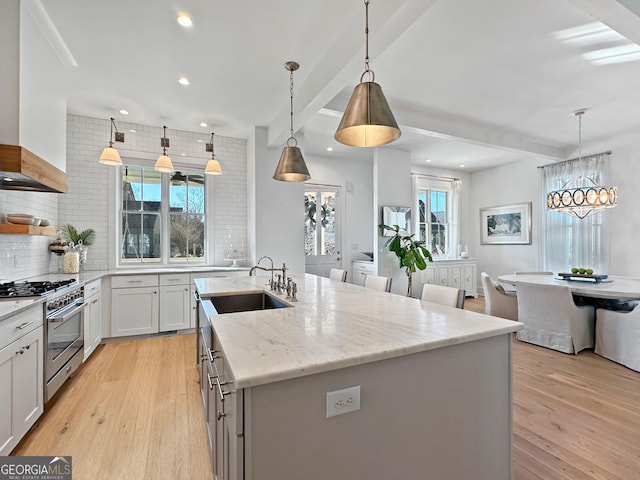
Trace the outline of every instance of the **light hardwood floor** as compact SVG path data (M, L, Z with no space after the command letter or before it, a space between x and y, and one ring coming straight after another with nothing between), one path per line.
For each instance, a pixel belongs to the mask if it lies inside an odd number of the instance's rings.
M89 359L50 404L36 426L14 451L13 455L71 455L73 459L73 480L103 479L107 480L166 479L212 479L209 453L203 411L195 365L195 334L158 337L103 345Z
M95 479L212 479L207 443L194 359L194 335L181 335L109 344L100 347L45 413L36 427L13 453L19 455L73 455L74 480ZM513 357L514 479L575 480L623 480L640 479L640 374L587 351L572 356L514 340ZM466 299L465 308L482 312L485 304L481 299Z

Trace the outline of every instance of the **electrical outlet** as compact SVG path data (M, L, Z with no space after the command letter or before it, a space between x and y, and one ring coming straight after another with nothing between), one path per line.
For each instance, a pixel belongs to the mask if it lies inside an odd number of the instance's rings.
M326 393L326 417L328 418L359 410L360 408L360 385L351 387Z

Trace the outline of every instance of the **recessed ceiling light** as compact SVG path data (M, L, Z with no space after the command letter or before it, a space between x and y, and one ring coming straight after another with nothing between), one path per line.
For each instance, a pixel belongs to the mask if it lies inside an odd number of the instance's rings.
M122 108L119 112L119 113L124 115L128 115L129 112L127 110L123 109Z
M185 77L180 77L178 80L178 81L181 85L185 85L185 86L190 84L190 81Z
M460 168L464 168L465 166L466 165L462 164L458 166L460 166Z
M326 149L328 152L332 152L333 151L333 147L327 147Z
M199 143L203 143L203 140L202 139L198 139L197 142Z
M185 157L188 155L185 153L181 153L181 156Z
M136 133L136 130L134 129L129 129L129 132L134 133Z
M429 158L427 158L426 161L428 163L430 163L432 160Z
M202 122L198 125L200 125L200 127L207 127L208 125L206 122Z
M185 27L191 27L192 25L192 21L191 17L187 14L186 13L182 13L178 15L177 20L179 24Z

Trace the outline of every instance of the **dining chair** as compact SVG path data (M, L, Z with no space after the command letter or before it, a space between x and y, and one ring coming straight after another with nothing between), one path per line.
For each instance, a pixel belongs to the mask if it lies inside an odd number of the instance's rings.
M343 269L331 268L329 278L336 281L342 282L346 282L347 272L347 271Z
M381 291L386 292L390 292L392 279L388 277L384 276L380 276L371 274L365 276L364 287Z
M517 281L516 286L518 309L518 321L524 323L525 327L517 333L518 340L542 346L566 353L577 353L586 348L594 348L595 323L595 309L591 306L577 306L574 302L570 287L562 285L548 285Z
M465 295L465 290L447 286L430 284L426 283L423 286L421 297L421 301L427 301L440 304L463 309L464 305Z
M507 293L502 285L493 281L493 279L485 272L481 272L481 279L485 304L485 308L484 313L490 315L518 321L518 302L515 293Z
M595 353L625 366L636 371L640 371L640 307L636 307L630 312L616 311L597 307L596 314Z

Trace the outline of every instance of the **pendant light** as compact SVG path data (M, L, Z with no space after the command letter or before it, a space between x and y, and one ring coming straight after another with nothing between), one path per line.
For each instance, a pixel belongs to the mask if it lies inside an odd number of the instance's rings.
M364 0L366 21L365 34L365 69L360 79L360 84L356 86L339 125L334 137L337 141L348 146L363 147L368 147L384 145L396 140L400 137L401 132L379 84L375 83L375 74L369 67L369 60L368 37L369 32L368 19L368 12L369 0ZM370 81L362 82L366 74L370 77Z
M154 169L164 173L170 173L174 171L174 168L170 157L166 155L166 148L170 147L170 142L168 138L166 138L166 131L167 127L165 125L163 128L163 138L161 138L161 145L163 148L163 154L159 156L154 166Z
M617 206L617 188L600 186L592 179L588 177L580 176L565 183L559 190L547 193L547 208L552 211L565 212L577 218L582 219L594 212L604 209L611 208ZM574 115L578 117L579 129L578 139L579 143L578 160L582 159L581 150L581 119L585 112L585 108L574 112Z
M290 73L290 136L282 153L273 177L275 180L291 182L300 182L308 180L311 178L301 152L293 135L293 72L299 68L299 64L293 61L287 61L284 66Z
M218 160L216 159L214 151L214 134L212 131L211 136L211 143L206 144L206 151L211 153L211 159L207 163L204 173L210 175L222 175L222 169L220 164Z
M100 156L99 161L101 163L112 166L117 166L122 164L121 158L118 151L113 146L113 129L116 128L115 141L118 142L124 142L124 133L118 131L113 117L111 117L110 135L109 146L104 148Z

